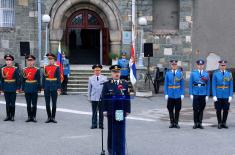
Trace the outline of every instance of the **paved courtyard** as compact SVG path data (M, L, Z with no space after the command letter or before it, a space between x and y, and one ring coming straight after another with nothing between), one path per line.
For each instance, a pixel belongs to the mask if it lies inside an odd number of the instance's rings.
M127 147L128 155L217 155L235 155L235 149L234 145L235 139L235 101L232 102L231 111L228 120L229 129L218 130L216 127L216 117L212 102L212 99L210 99L206 109L204 122L205 130L192 130L192 113L191 102L188 97L184 100L180 124L182 129L169 129L168 114L166 107L166 103L163 96L159 95L151 98L134 98L132 102L132 113L127 121ZM27 118L25 100L22 95L17 97L16 118L16 122L6 122L0 121L0 141L1 155L89 155L100 155L101 145L101 134L100 130L90 130L91 120L91 108L86 96L84 95L60 96L58 100L58 109L57 116L58 124L45 124L46 115L44 98L40 96L37 117L39 123L24 123ZM3 94L0 97L0 115L1 121L5 116L5 105ZM107 130L105 120L105 140ZM105 149L106 147L106 139L105 141Z

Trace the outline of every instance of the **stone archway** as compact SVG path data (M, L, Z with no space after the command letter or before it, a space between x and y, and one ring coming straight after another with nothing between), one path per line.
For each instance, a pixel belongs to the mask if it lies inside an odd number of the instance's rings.
M50 44L53 51L54 48L54 50L58 48L58 44L62 39L66 28L66 24L67 18L71 16L75 11L82 9L87 9L91 10L95 12L101 17L104 22L105 27L109 28L110 40L110 48L111 52L115 53L119 53L121 46L121 20L120 13L117 7L113 1L111 0L107 1L99 0L59 0L52 6L50 14L51 18L50 27Z

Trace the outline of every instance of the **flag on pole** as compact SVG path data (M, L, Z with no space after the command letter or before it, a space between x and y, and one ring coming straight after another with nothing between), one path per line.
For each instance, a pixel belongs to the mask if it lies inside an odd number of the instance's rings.
M61 47L61 43L59 43L58 52L57 56L57 60L56 64L59 66L60 70L60 74L61 82L64 80L63 67L62 56Z
M131 51L131 58L129 62L130 72L130 80L133 86L136 82L137 77L136 79L137 76L136 75L136 70L135 57L135 53L133 45L132 44Z

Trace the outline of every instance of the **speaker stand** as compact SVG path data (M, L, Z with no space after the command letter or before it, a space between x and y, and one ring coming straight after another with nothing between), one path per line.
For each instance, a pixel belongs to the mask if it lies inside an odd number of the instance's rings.
M149 91L151 89L150 84L151 86L151 82L154 87L154 82L150 73L150 57L148 57L148 62L147 69L147 73L145 75L145 84L148 80L149 86Z

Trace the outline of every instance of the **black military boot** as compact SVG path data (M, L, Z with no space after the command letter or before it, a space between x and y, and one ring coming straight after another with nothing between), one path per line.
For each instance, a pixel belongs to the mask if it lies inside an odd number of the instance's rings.
M175 118L174 127L178 129L180 129L180 128L179 124L178 126L179 118L180 111L176 111L175 114Z
M198 126L198 121L199 123L198 118L198 113L195 109L194 111L194 115L193 113L194 117L194 124L193 129L196 129Z
M217 111L216 113L218 122L218 129L222 129L221 118L221 111Z
M56 108L52 108L52 115L51 122L56 123L58 122L55 120L56 111Z
M223 115L222 124L222 128L228 129L228 125L227 127L226 123L228 115L228 111L223 111Z
M37 122L36 117L36 109L37 111L36 107L33 107L32 110L32 119L31 117L32 122L36 123Z
M199 121L198 128L203 129L205 128L202 126L203 115L203 111L200 111L199 114Z
M15 118L15 106L14 106L12 107L11 108L11 121L15 121L14 116Z
M10 119L10 110L9 106L6 106L6 113L7 115L5 119L3 120L5 121L9 121Z
M173 112L169 112L170 121L170 125L169 128L174 128L174 116Z
M51 121L51 113L50 106L46 106L46 112L47 110L48 119L44 122L46 123L50 123Z

